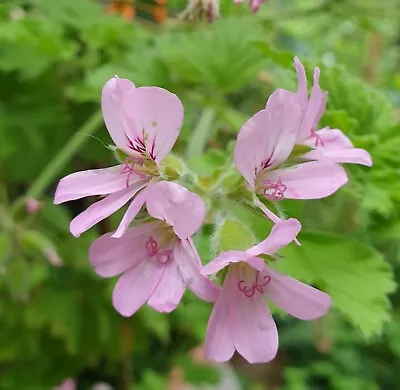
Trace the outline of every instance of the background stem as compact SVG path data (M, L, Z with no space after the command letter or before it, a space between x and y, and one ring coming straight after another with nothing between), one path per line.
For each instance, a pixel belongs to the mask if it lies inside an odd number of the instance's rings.
M188 158L191 158L202 154L206 146L208 140L211 134L211 127L214 120L216 111L214 107L208 106L203 110L200 118L190 140L188 145L186 154Z
M70 140L64 147L53 159L32 184L26 193L26 197L39 198L52 181L53 182L56 177L64 166L69 163L69 162L80 148L84 145L88 138L87 136L96 132L102 121L102 111L96 111L80 129L77 135L73 136Z

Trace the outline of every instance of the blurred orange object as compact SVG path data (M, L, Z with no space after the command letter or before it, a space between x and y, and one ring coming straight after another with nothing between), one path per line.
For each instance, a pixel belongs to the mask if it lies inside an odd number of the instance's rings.
M132 20L135 16L135 9L133 4L134 3L130 1L118 0L110 0L112 1L107 1L106 8L106 13L115 13L119 14L128 20Z
M142 11L150 15L152 20L156 23L162 23L166 19L168 15L168 11L166 6L168 0L152 0L155 4L149 4L127 0L105 0L105 12L110 13L119 14L127 20L133 20L137 14L136 10Z

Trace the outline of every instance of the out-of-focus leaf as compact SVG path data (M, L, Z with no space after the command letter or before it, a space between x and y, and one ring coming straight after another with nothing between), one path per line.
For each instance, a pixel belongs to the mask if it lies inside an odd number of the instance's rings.
M220 381L221 375L219 371L218 367L207 365L194 363L193 360L186 357L184 357L179 360L178 364L182 369L184 373L185 382L196 385L212 384L217 385Z
M235 250L246 250L253 246L256 240L254 236L251 231L247 227L237 220L227 219L218 227L217 234L218 239L219 247L221 251Z
M143 322L144 326L150 330L153 333L164 343L168 341L170 336L170 332L169 323L167 318L163 313L159 313L148 307L144 306L138 314Z
M334 307L340 311L355 325L359 327L365 336L369 337L381 333L383 324L389 320L389 311L390 305L388 296L395 288L395 284L390 266L385 262L379 252L368 246L356 241L338 235L307 232L301 232L299 238L303 246L290 245L281 251L285 258L277 263L277 267L284 272L303 281L316 284L331 295Z
M279 65L285 68L289 68L293 66L293 54L288 51L280 51L274 48L269 44L265 41L254 41L250 43L255 47L259 49L266 57L274 62Z
M132 387L132 389L137 390L163 390L167 388L167 385L166 380L164 377L153 371L148 370L144 372L143 377L141 381L138 385L139 386Z

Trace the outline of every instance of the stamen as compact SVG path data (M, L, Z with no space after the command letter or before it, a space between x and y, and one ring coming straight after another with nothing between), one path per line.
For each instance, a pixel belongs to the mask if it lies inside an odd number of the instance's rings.
M157 243L151 235L149 239L146 243L146 247L149 257L152 257L157 254L158 250L158 245Z
M264 183L264 192L263 190L264 195L267 199L271 199L280 201L284 198L284 194L287 189L286 185L282 183L280 176L275 184L269 180L266 180L262 183Z
M256 273L255 282L254 282L249 286L244 280L240 280L237 285L239 290L244 293L245 297L251 298L255 293L257 291L261 294L265 293L264 292L264 287L270 282L271 278L271 277L267 275L263 276L263 278L260 283L258 280L260 273L258 270Z
M312 130L311 128L311 136L314 137L315 137L315 147L318 147L319 142L321 146L324 147L324 142L321 136L317 134L317 133L314 127Z
M128 144L128 148L136 152L144 157L150 156L151 160L155 160L154 150L155 146L155 137L153 140L150 153L148 152L146 147L145 140L146 135L144 131L143 129L143 139L138 136L133 139L133 141L125 132L125 135L127 139Z
M169 262L171 258L172 250L170 249L165 249L164 251L160 252L158 248L158 244L157 243L151 235L149 239L146 243L146 248L148 255L150 258L155 257L156 260L158 264L163 265L164 265Z
M125 161L121 168L120 173L123 174L128 173L126 180L126 188L130 187L129 186L129 180L131 175L134 174L138 175L141 179L147 178L147 176L137 171L135 167L137 164L140 168L144 165L144 160L141 158L137 158L128 157Z

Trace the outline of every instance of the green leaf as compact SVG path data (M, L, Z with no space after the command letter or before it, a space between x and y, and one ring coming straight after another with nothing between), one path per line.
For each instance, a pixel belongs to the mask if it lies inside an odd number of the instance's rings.
M188 163L189 168L194 171L201 176L210 176L220 167L224 165L227 161L229 157L224 151L213 149L208 149L207 152L199 156L194 157L189 160Z
M170 328L168 320L166 316L161 313L159 313L146 306L145 305L138 314L146 328L147 328L159 338L164 343L168 341L170 337Z
M221 187L225 193L230 193L236 190L241 182L243 182L243 178L242 177L236 169L234 169L223 176L221 181L220 184Z
M345 134L352 132L352 130L358 126L358 122L354 117L350 117L349 113L344 110L327 110L324 114L324 116L320 127L328 126L331 128L337 128L342 130Z
M187 382L195 385L208 384L212 384L217 385L220 381L221 374L218 367L201 364L196 363L186 357L184 357L179 360L179 365L183 370L186 383Z
M217 233L219 246L221 251L234 250L245 250L253 246L256 240L252 232L245 225L238 221L230 219L226 219L219 227Z
M250 43L259 49L264 55L277 64L285 68L289 68L293 66L293 54L288 51L280 51L274 48L265 41L254 41Z
M375 212L387 217L394 211L394 205L387 191L383 190L387 188L383 185L375 184L371 182L367 184L367 185L363 194L362 203L362 207L371 212Z
M331 295L334 307L344 314L354 325L358 326L364 335L368 337L378 334L382 331L383 323L389 320L389 313L390 303L387 295L395 289L392 270L382 257L382 255L371 247L356 241L337 235L312 232L304 232L299 236L302 247L290 246L281 251L285 259L277 263L277 268L289 275L309 283L316 284Z
M350 74L341 68L332 68L324 67L321 71L321 87L329 92L328 109L335 111L345 111L341 118L336 115L337 120L346 127L351 127L354 132L360 134L374 134L384 132L391 125L392 109L390 100L378 90L368 85L362 80Z
M159 374L153 371L149 370L148 370L144 372L142 381L140 383L137 387L132 387L136 390L163 390L167 388L167 384L165 378Z

